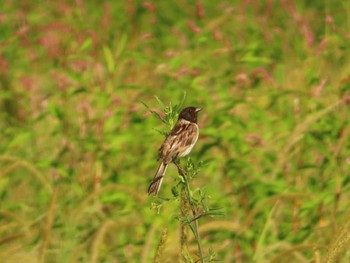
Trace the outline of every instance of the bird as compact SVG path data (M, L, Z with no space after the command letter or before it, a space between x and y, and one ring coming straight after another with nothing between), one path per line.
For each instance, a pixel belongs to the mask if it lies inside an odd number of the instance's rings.
M198 114L203 108L190 106L183 109L182 110L179 115L176 123L168 135L159 149L158 157L157 161L161 161L156 173L148 189L148 195L157 195L159 191L167 168L170 163L173 162L175 163L178 159L187 155L190 153L197 141L199 134L199 128L197 122Z

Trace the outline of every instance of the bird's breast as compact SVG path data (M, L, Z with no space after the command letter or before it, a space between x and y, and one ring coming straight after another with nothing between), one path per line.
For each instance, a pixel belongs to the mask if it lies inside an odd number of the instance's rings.
M188 145L188 147L183 151L179 153L179 157L183 157L189 154L192 150L198 139L199 133L199 129L197 124L192 124L195 125L195 136L192 144Z

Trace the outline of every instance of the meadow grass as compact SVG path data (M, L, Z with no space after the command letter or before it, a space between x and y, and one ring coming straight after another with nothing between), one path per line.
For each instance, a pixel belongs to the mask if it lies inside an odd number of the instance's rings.
M199 218L198 229L205 262L350 262L349 254L350 144L349 112L350 94L350 2L343 0L304 1L296 0L207 1L203 0L155 1L15 1L7 0L1 3L0 24L0 262L189 262L198 260L198 242L193 234L183 228L185 215L179 210L181 179L175 165L170 165L158 197L147 197L147 188L157 168L157 150L176 119L177 110L163 113L164 108L180 104L204 107L199 117L200 137L189 159L182 163L204 164L189 184L196 200L206 200L199 207L221 212ZM168 118L164 123L153 115L151 111Z

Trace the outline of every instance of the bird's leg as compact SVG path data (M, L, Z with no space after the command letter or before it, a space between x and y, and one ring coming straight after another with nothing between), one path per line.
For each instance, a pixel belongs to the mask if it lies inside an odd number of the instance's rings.
M174 158L173 161L174 164L176 165L180 172L183 176L187 175L187 173L185 169L181 166L180 161L178 158Z

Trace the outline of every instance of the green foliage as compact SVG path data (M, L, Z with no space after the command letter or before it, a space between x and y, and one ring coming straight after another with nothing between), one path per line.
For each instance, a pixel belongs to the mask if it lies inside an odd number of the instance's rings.
M152 262L159 253L162 262L195 261L199 252L193 214L179 215L182 186L189 187L188 200L200 210L198 231L205 261L242 262L348 262L350 175L350 139L349 118L350 8L349 1L304 1L300 0L282 1L65 1L3 1L0 18L0 258L9 262ZM199 115L200 137L189 159L181 160L190 177L179 176L175 165L170 165L158 199L148 197L146 191L157 167L157 150L164 138L174 124L180 108L191 105L205 108ZM192 227L194 232L178 231L182 224Z

